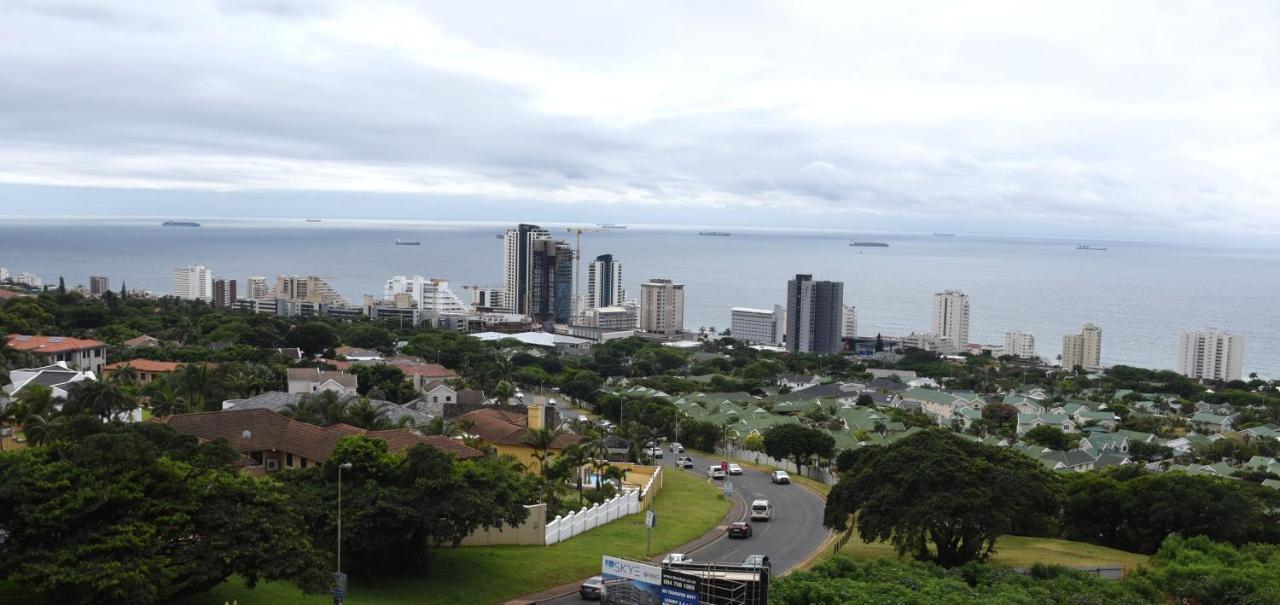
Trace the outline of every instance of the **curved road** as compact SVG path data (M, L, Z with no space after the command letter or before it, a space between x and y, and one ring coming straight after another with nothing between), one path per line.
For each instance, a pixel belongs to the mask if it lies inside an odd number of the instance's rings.
M770 500L774 508L774 518L767 522L752 522L753 536L744 540L722 538L689 555L696 561L739 563L751 554L764 554L770 557L775 576L785 573L806 560L825 542L830 533L822 525L824 501L814 493L801 485L774 485L767 474L745 467L742 475L727 477L733 483L734 497L741 497L749 507L751 500L761 498ZM695 463L694 469L678 470L674 468L675 455L665 450L663 462L669 472L681 472L694 473L705 479L707 466L718 463L720 459L689 452ZM560 604L585 602L575 594L546 602ZM722 482L716 479L715 484L722 488Z

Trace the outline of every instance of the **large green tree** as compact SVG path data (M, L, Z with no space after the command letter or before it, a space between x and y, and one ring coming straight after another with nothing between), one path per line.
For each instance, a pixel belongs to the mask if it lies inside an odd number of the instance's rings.
M823 525L844 533L844 542L856 531L864 542L888 541L899 553L950 567L985 559L994 552L997 539L1015 528L1046 527L1059 507L1053 476L1036 461L1016 451L971 442L946 431L935 429L920 432L886 446L861 448L852 456L841 456L841 479L828 496Z
M0 578L14 583L44 603L158 603L183 595L206 591L236 573L252 584L261 579L291 579L313 588L320 587L319 562L285 493L273 481L246 476L228 466L236 455L223 444L198 445L193 437L179 437L163 426L119 428L53 447L33 447L0 455L0 559Z
M834 437L826 431L794 423L776 425L764 431L763 435L765 452L771 457L779 460L788 459L792 460L800 471L815 458L833 458L835 445Z

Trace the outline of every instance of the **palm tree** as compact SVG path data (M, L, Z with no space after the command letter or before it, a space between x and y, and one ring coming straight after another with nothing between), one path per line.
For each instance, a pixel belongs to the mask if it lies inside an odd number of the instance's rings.
M183 366L174 374L179 390L195 409L205 409L212 401L215 405L220 385L210 365L205 363L191 363Z
M304 395L296 402L284 406L281 410L282 414L301 421L320 426L328 426L342 422L347 422L349 401L343 401L335 391L323 391Z
M580 443L575 443L565 448L560 455L560 459L564 461L567 466L572 469L573 478L579 495L579 507L583 506L584 499L583 494L583 476L582 467L591 459L587 448Z
M515 393L515 389L512 384L506 381L499 381L492 391L502 405L506 405L511 397L513 397Z
M67 422L66 417L59 414L51 416L40 414L28 416L24 421L24 430L29 444L33 446L45 445L53 441L56 434Z
M539 462L539 473L541 474L545 471L547 459L551 456L550 451L556 440L560 435L561 431L557 429L551 429L543 428L530 430L525 438L525 444L534 449L533 458Z
M391 426L387 409L381 406L374 405L368 397L359 397L352 403L346 406L346 420L348 424L370 430L382 430ZM408 420L412 421L410 417L406 416Z
M8 400L0 401L0 451L4 450L4 429L12 427L19 421L18 413L21 411L22 405L15 401Z
M163 378L151 381L144 389L148 397L148 404L153 414L158 417L164 417L176 414L190 413L191 407L188 401L183 397L175 386L174 381L168 378Z
M51 388L44 385L32 384L23 388L15 398L22 407L18 410L20 418L24 419L28 416L35 415L48 415L55 410L56 403Z
M94 380L85 380L72 385L68 392L69 400L66 406L67 410L76 413L90 413L106 421L116 417L120 413L133 408L133 401L124 390L119 383L111 380L98 381Z

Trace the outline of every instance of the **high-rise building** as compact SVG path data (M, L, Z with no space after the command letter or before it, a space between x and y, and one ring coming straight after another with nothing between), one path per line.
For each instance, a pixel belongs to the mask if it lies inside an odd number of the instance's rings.
M502 287L478 286L463 286L471 291L471 307L476 310L487 311L509 309L510 305L506 304L505 297L505 289Z
M842 337L854 338L857 333L857 314L856 307L851 305L843 305L842 326Z
M970 308L968 295L956 290L947 290L934 294L933 327L932 332L938 339L949 341L954 352L959 353L967 350L969 340L969 330Z
M247 279L247 292L248 298L256 300L264 300L273 298L273 293L270 285L265 276L252 276Z
M4 267L0 267L0 282L6 281L10 279L10 275L8 269Z
M1209 328L1199 331L1181 332L1178 359L1178 371L1186 377L1201 380L1241 380L1243 373L1243 357L1244 339L1243 335L1229 333L1216 328Z
M678 284L669 279L654 278L641 284L640 314L639 329L646 332L668 335L674 335L683 331L685 293L683 284Z
M738 307L731 308L730 327L731 337L740 341L759 344L774 345L782 344L786 328L785 321L785 309L780 305L775 305L772 310Z
M233 307L237 298L237 283L236 279L218 278L213 280L212 289L212 306L219 308L226 308Z
M567 243L548 239L531 240L527 250L529 262L526 294L528 305L523 312L536 322L544 324L551 323L571 324L573 308L573 251Z
M1035 340L1034 335L1016 330L1015 331L1007 332L1005 336L1004 353L1010 355L1020 358L1028 359L1036 357L1035 348Z
M104 276L90 276L90 295L96 297L100 297L106 292L110 290L109 282L109 278Z
M33 288L39 288L43 286L43 281L40 276L27 272L22 272L14 279L17 283L29 286Z
M504 237L504 274L505 304L510 311L528 315L531 304L531 296L529 285L532 258L530 252L531 244L536 241L552 239L550 232L536 225L520 224L515 228L506 230Z
M182 299L211 301L213 296L212 287L212 273L204 265L193 265L185 267L176 267L173 272L173 295Z
M315 276L300 277L296 275L278 275L274 294L276 299L291 302L302 302L335 306L345 306L345 301L327 282L323 277Z
M588 309L582 313L581 325L585 327L598 328L617 331L634 330L637 322L637 315L635 307L617 306L607 306Z
M1080 334L1069 334L1064 336L1060 362L1060 366L1065 369L1072 369L1076 368L1093 369L1101 367L1101 354L1102 332L1101 328L1089 322L1083 328Z
M383 299L401 308L409 306L426 311L430 315L466 315L467 308L450 288L447 280L435 278L425 278L419 275L409 276L394 276L386 282ZM396 296L408 297L410 305L404 305Z
M797 274L794 279L788 281L787 291L786 342L787 349L792 352L817 353L837 353L842 350L843 308L843 283L834 281L814 281L812 275Z
M597 257L588 267L588 283L587 296L583 306L584 310L589 309L619 305L626 299L622 281L622 263L615 260L612 254L605 254Z

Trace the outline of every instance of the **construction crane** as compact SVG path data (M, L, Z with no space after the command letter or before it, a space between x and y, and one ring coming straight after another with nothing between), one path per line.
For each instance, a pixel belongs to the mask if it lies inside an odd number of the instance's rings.
M573 316L571 321L575 322L579 320L578 315L580 313L579 304L579 283L581 252L581 239L583 233L595 233L608 231L608 228L602 227L568 227L567 231L575 234L576 238L575 245L573 251L574 268L573 283Z

